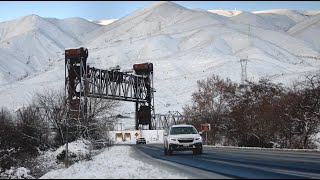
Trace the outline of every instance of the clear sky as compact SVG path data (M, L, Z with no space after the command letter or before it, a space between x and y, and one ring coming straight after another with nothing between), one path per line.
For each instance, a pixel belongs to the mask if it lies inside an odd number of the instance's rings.
M30 14L36 14L43 17L52 17L61 19L71 17L80 17L89 20L114 19L118 19L133 12L134 11L140 8L150 5L157 1L0 1L0 22L6 21ZM188 8L199 8L207 10L221 9L228 10L232 10L253 11L271 9L287 9L310 10L320 10L320 1L172 1L174 2Z

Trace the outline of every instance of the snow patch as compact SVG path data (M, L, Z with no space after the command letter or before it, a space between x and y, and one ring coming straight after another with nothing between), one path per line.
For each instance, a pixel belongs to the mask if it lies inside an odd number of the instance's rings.
M35 179L34 177L30 175L30 170L26 169L28 168L23 167L15 168L16 167L11 167L11 169L7 170L4 172L0 174L0 177L4 177L6 179Z
M93 157L92 160L78 162L70 166L69 168L56 170L50 172L39 178L42 179L62 178L66 179L109 179L141 179L171 179L182 178L186 179L187 178L178 174L171 174L164 170L143 162L135 159L130 155L131 151L132 151L130 146L120 145L122 146L113 146L109 149L107 149L99 155Z

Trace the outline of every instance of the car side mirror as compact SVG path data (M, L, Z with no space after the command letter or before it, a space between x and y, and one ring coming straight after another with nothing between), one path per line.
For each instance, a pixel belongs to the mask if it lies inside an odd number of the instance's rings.
M204 132L199 132L199 135L202 135L203 133Z

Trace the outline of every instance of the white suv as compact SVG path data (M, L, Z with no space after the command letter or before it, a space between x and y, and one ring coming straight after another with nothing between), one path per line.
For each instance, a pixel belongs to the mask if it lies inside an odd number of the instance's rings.
M202 154L202 138L194 126L190 125L174 125L169 128L169 130L164 132L164 151L165 155L172 155L172 151L177 151L192 150L194 155L195 154Z

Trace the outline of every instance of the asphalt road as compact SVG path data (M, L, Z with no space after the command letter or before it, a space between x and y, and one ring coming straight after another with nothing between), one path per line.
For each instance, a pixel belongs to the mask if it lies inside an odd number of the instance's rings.
M165 156L163 150L163 144L140 144L138 145L132 145L137 152L144 153L154 161L160 161L182 166L179 168L187 167L193 168L186 170L189 174L193 174L193 178L226 178L273 179L292 179L311 178L320 179L320 152L300 152L292 151L270 150L263 150L224 148L210 147L203 146L203 155L193 155L191 151L179 151L181 152L174 151L172 156ZM193 170L196 173L192 173Z

